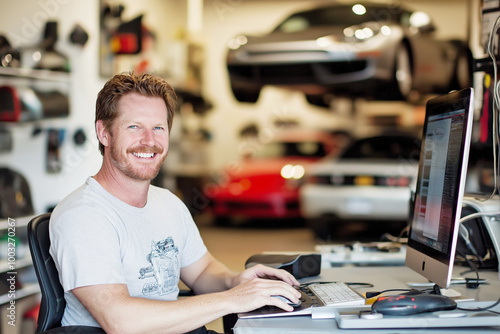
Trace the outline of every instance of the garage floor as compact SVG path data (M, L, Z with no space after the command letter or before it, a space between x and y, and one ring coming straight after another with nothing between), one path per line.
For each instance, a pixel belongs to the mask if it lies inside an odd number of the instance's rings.
M313 233L308 229L297 224L291 226L286 224L280 226L276 224L270 226L271 222L250 222L244 225L224 227L215 226L211 221L209 217L194 217L206 245L210 252L219 260L226 265L232 270L239 271L243 270L245 261L252 255L266 251L313 251L316 243Z

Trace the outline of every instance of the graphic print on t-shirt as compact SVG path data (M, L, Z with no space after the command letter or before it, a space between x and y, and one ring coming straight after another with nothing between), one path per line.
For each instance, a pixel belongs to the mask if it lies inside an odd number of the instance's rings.
M174 292L178 284L180 268L178 257L179 250L175 245L171 236L161 241L157 242L152 241L151 248L151 252L146 256L147 260L150 264L150 266L141 268L139 279L154 278L154 282L148 282L144 284L142 291L143 295L146 295L156 293L160 295L164 295Z

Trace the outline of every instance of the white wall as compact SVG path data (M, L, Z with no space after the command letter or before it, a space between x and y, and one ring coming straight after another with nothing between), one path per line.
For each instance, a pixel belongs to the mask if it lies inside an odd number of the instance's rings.
M70 56L72 71L71 116L66 120L45 125L66 128L66 139L62 151L64 170L60 175L46 175L44 169L45 138L39 137L34 141L29 134L32 128L29 124L17 128L15 153L9 154L0 154L0 165L13 165L28 176L31 185L37 213L45 211L46 207L56 203L71 190L82 184L87 176L96 172L101 162L93 129L95 97L105 80L98 73L99 0L19 0L10 2L0 12L0 33L6 34L14 46L30 45L39 41L46 21L51 18L59 21L59 49ZM211 167L217 168L238 157L238 131L246 124L252 122L260 124L262 128L272 129L272 122L277 118L292 118L309 127L330 128L343 128L351 125L342 112L330 112L308 105L302 94L269 87L263 90L260 100L256 105L237 103L230 93L225 66L226 41L238 33L266 32L291 11L314 1L279 0L204 0L203 30L191 39L203 45L205 55L203 92L214 105L204 122L213 135L209 154ZM187 0L153 0L141 1L125 0L113 2L126 4L125 17L132 17L139 13L145 13L144 22L155 30L158 36L160 57L168 66L176 66L175 61L167 56L170 52L169 46L178 41L179 32L187 30ZM429 0L403 1L413 8L430 11L442 37L460 37L466 35L467 29L466 0L433 1ZM88 43L82 48L68 43L69 34L77 22L91 35ZM85 128L89 144L77 149L72 143L72 136L78 127Z
M36 213L45 212L47 208L55 204L70 191L83 183L88 175L96 172L101 158L95 150L97 146L93 130L93 114L95 95L101 83L97 73L97 48L96 39L98 35L98 7L96 1L64 0L24 0L10 2L0 13L0 32L6 35L13 46L19 47L32 45L40 41L46 20L55 20L59 21L59 32L60 40L58 48L70 57L72 71L71 76L71 113L68 119L46 121L40 124L45 128L66 129L65 140L61 149L63 168L62 173L47 175L45 168L46 132L34 137L30 136L35 123L9 125L15 135L13 152L9 154L0 154L0 164L10 166L26 176L30 185ZM72 45L68 42L68 36L76 23L81 24L90 35L90 42L83 48ZM77 128L84 128L88 139L87 144L77 148L72 142L72 137Z
M5 35L13 46L18 47L30 46L38 43L41 39L46 20L56 20L59 24L59 41L57 45L58 50L69 56L71 65L70 83L71 111L69 118L44 121L38 124L45 128L65 129L65 139L61 148L62 172L57 174L47 174L45 170L47 137L45 132L35 137L31 135L36 123L8 124L14 135L14 147L11 153L0 153L0 166L9 166L26 176L30 185L36 213L41 213L57 203L74 189L82 184L88 176L96 173L100 165L101 157L97 149L97 141L94 130L95 98L105 81L99 74L99 0L21 0L11 2L0 11L0 33ZM130 1L123 14L126 20L146 11L144 23L155 27L159 40L172 40L176 31L185 24L185 5L183 1L148 0L147 5L140 1ZM77 23L81 25L89 35L89 40L84 47L77 46L69 42L69 35ZM77 147L71 139L78 128L83 128L87 136L87 144ZM0 78L1 83L6 81Z

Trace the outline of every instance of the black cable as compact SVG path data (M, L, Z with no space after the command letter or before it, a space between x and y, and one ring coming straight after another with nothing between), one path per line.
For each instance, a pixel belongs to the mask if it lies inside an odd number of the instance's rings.
M476 288L480 285L479 280L480 279L478 270L477 269L467 258L464 254L460 253L459 254L464 257L467 262L472 270L476 273L477 278L475 282L471 282L468 280L475 280L473 279L466 279L466 287L469 288ZM496 302L491 305L485 307L479 308L479 307L470 309L458 307L456 308L463 311L486 311L500 304L500 300L499 298ZM498 313L495 311L490 311L496 313Z
M482 265L483 267L484 263L483 260L472 243L470 239L469 232L468 230L463 223L460 223L459 228L459 234L467 247L477 259L481 267Z
M486 311L500 304L500 300L499 298L496 302L491 305L485 307L469 308L471 309L467 308L457 307L457 309L464 311ZM495 311L490 311L496 313L498 313Z
M380 295L384 293L391 292L403 292L401 291L409 292L412 290L410 289L390 289L386 290L380 291L375 292L375 291L366 292L366 298L372 298L376 296Z
M479 273L477 269L473 264L467 257L465 254L457 249L458 250L456 250L459 255L463 257L468 264L471 269L476 273L476 278L474 283L474 279L470 278L466 278L466 287L474 289L479 287L480 281Z
M440 295L441 293L439 287L440 286L434 285L432 288L420 290L418 289L389 289L381 291L374 291L366 292L366 298L371 298L387 292L405 292L410 295L413 294L436 294Z
M350 286L359 286L374 287L374 285L370 283L358 282L346 282L344 283Z

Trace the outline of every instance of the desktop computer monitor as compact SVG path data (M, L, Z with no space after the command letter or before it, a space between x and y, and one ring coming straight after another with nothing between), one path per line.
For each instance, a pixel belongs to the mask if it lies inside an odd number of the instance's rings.
M424 122L418 176L412 216L409 233L405 265L442 288L449 288L457 244L462 204L466 177L471 135L473 115L473 88L468 88L431 99L426 103L426 113Z

